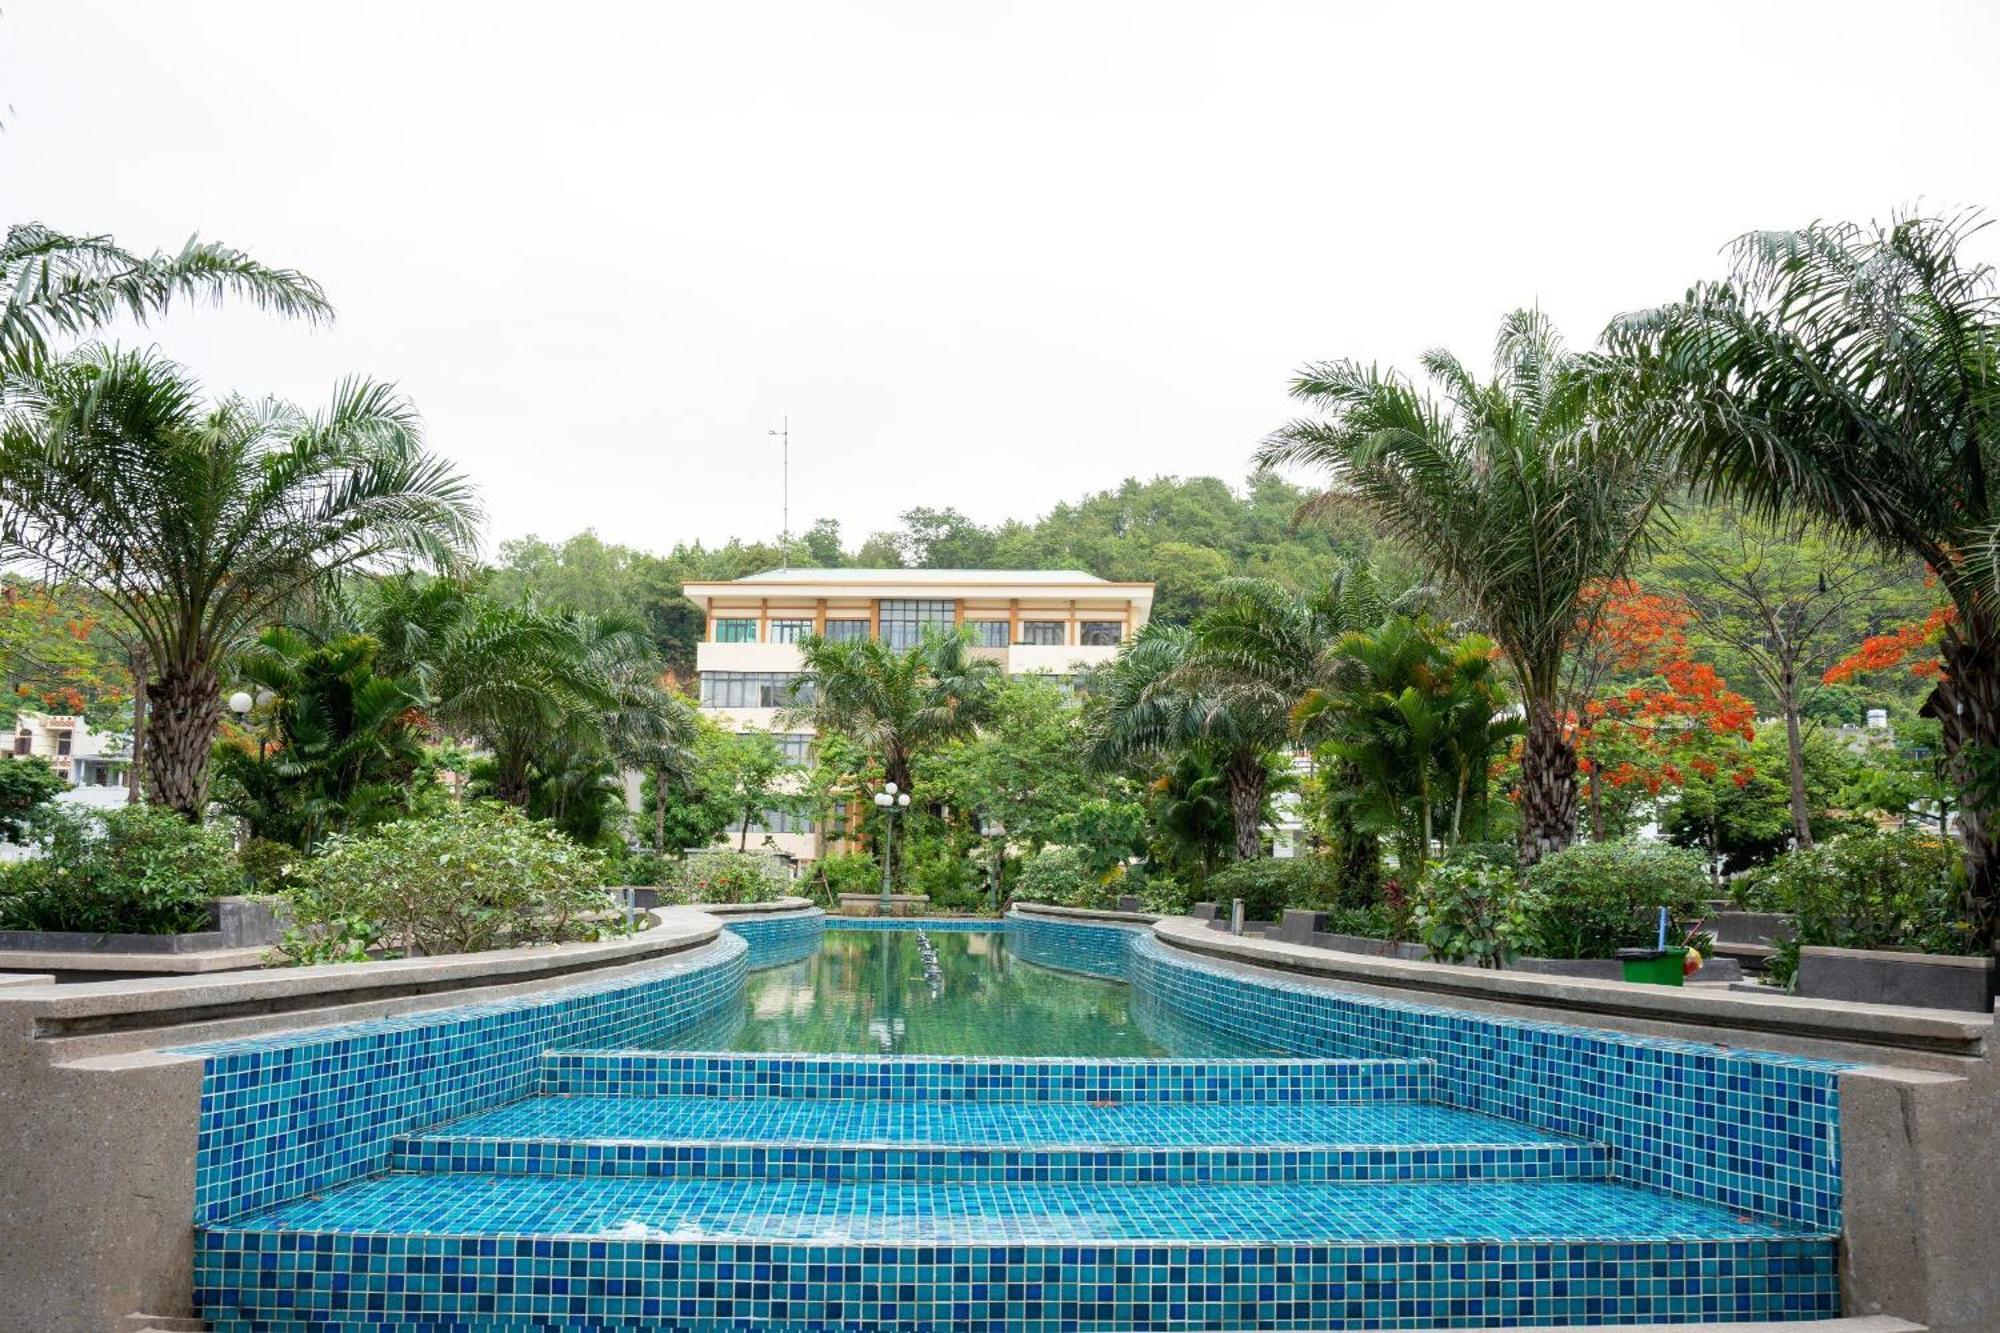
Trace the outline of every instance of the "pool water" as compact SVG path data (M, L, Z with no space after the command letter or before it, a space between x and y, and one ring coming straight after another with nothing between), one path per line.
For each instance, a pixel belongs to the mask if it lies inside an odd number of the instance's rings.
M761 1052L1127 1057L1256 1055L1270 1052L1224 1034L1202 1030L1150 1011L1135 1012L1129 985L1042 967L1010 951L1005 930L980 930L827 929L818 952L805 959L750 973L743 1010L677 1044L686 1047ZM927 968L923 940L934 950L935 969Z

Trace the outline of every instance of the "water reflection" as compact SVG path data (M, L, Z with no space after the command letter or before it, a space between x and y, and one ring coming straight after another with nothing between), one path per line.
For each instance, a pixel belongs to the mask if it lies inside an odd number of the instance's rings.
M915 931L828 929L818 952L807 959L749 974L744 1005L673 1042L682 1049L903 1054L1146 1056L1177 1055L1222 1056L1262 1053L1238 1039L1197 1027L1149 1005L1135 1015L1129 986L1043 968L1012 955L1003 931L940 931L930 937L936 962L927 975L925 952Z

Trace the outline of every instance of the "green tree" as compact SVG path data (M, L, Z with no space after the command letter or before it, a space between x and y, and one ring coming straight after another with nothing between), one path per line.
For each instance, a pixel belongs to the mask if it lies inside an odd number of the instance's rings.
M310 853L329 834L362 830L410 812L415 795L413 779L425 756L415 722L420 699L409 683L374 671L375 642L357 634L318 644L295 630L275 626L261 635L254 650L239 657L235 672L246 692L269 696L252 715L251 734L217 745L217 803L246 822L253 837L280 842Z
M21 757L0 763L0 841L16 842L27 825L28 819L35 810L53 800L66 787L64 781L46 761L38 757Z
M1784 723L1787 745L1787 773L1794 838L1803 849L1813 846L1804 761L1806 711L1823 686L1824 674L1850 645L1893 610L1920 610L1929 603L1919 580L1889 561L1858 559L1850 545L1834 539L1819 525L1796 521L1772 524L1724 505L1683 515L1653 563L1696 617L1700 630L1741 664Z
M463 561L474 544L479 513L468 482L424 448L415 411L388 386L364 380L343 382L326 408L312 415L288 404L231 397L205 409L195 381L159 356L88 348L15 386L18 406L0 433L0 542L56 580L88 587L128 624L157 677L147 684L149 720L145 774L154 800L196 820L207 803L210 752L222 715L218 672L231 649L299 594L338 571L394 558L449 566Z
M1449 352L1431 351L1422 362L1437 392L1423 393L1401 374L1351 361L1313 364L1296 377L1291 393L1323 416L1297 420L1271 435L1257 456L1264 466L1303 465L1329 473L1334 486L1307 513L1357 507L1405 547L1503 649L1527 717L1519 790L1523 863L1570 844L1578 829L1577 757L1568 732L1565 673L1590 584L1619 575L1649 521L1660 492L1660 468L1623 433L1602 429L1589 364L1571 355L1540 312L1520 310L1505 320L1497 340L1494 379L1482 384Z
M297 271L270 268L225 245L191 238L179 252L139 255L119 247L110 237L64 234L33 222L11 226L0 244L0 379L44 364L58 339L88 334L123 316L142 321L167 312L177 302L240 300L275 313L319 322L332 313L318 284Z
M2000 546L2000 496L1992 481L2000 467L2000 304L1990 267L1961 257L1961 247L1983 223L1974 213L1949 218L1899 217L1886 226L1815 224L1799 231L1751 233L1734 243L1731 279L1696 286L1684 300L1616 322L1608 334L1633 426L1672 449L1690 476L1727 492L1750 513L1776 520L1805 514L1931 568L1955 613L1940 645L1944 670L1923 710L1941 722L1947 762L1964 795L1959 818L1976 938L1983 947L2000 947L2000 790L1979 776L2000 749L2000 604L1992 555Z

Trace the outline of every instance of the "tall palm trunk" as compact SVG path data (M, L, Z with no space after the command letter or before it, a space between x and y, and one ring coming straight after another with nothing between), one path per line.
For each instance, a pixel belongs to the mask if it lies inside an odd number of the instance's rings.
M224 713L217 674L204 662L167 669L147 690L149 720L145 774L151 801L176 811L191 821L200 821L208 803L209 756Z
M1943 674L1921 712L1940 721L1948 776L1962 794L1957 818L1967 874L1967 916L1978 942L1990 951L2000 951L2000 825L2000 789L1993 766L2000 757L2000 625L1987 615L1971 616L1947 632L1940 646Z
M666 793L667 773L663 766L656 766L654 770L655 787L653 843L656 856L665 854L665 834L667 803Z
M1570 846L1576 835L1579 798L1576 751L1564 734L1563 719L1553 703L1547 700L1530 700L1527 705L1528 723L1523 753L1520 787L1521 805L1521 861L1524 866L1537 863L1542 857Z
M148 683L151 668L148 650L141 644L131 650L129 665L133 686L133 738L128 771L127 804L141 804L144 794L148 714L149 710Z
M1237 859L1247 861L1258 859L1261 854L1261 818L1268 779L1268 773L1261 754L1242 753L1233 757L1226 766L1225 774L1235 835L1234 842Z
M1801 720L1797 696L1796 675L1788 664L1781 672L1778 693L1786 729L1790 809L1797 848L1809 850L1815 846L1810 826L1810 809L1807 797Z

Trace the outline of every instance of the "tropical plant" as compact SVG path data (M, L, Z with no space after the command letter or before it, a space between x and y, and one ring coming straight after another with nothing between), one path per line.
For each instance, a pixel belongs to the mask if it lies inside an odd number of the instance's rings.
M1939 643L1943 670L1923 711L1941 722L1947 760L1964 796L1959 819L1977 940L2000 945L2000 790L1975 779L2000 748L2000 593L1994 580L2000 525L2000 302L1991 268L1960 253L1985 221L1966 212L1953 217L1902 216L1885 226L1819 222L1799 231L1751 233L1733 244L1731 279L1695 286L1682 301L1616 321L1607 334L1631 429L1672 449L1691 478L1726 493L1748 513L1776 522L1806 515L1930 567L1954 612Z
M1967 912L1963 860L1950 841L1929 830L1880 831L1866 829L1785 854L1760 871L1742 896L1752 909L1793 914L1796 939L1773 960L1769 981L1788 986L1795 972L1798 944L1870 949L1907 948L1929 953L1958 954L1984 952Z
M512 808L483 802L436 816L395 821L364 836L334 835L319 856L295 868L288 878L293 924L280 948L294 962L357 961L381 950L415 956L473 952L502 947L593 938L617 928L603 884L604 857Z
M248 723L251 729L217 745L215 793L220 806L245 821L250 835L311 852L329 833L357 831L410 812L415 775L424 758L416 712L420 701L407 682L375 672L376 644L365 636L346 635L321 644L294 630L275 626L260 636L255 649L237 659L236 676L246 690L265 697Z
M327 407L311 416L287 403L230 398L204 409L196 383L180 368L154 355L89 348L15 384L15 409L0 433L0 550L38 564L52 580L89 587L129 626L157 677L147 684L148 740L145 774L153 800L195 820L206 806L211 746L223 716L219 674L230 651L299 594L336 571L395 558L457 564L473 546L478 515L468 483L424 448L413 408L388 386L364 380L344 381Z
M792 685L791 702L780 714L784 725L843 739L849 748L848 786L861 778L864 769L910 793L918 759L976 734L978 727L994 716L1002 675L997 662L974 653L968 632L945 634L927 634L920 643L901 651L875 639L845 642L809 635L800 645L801 673ZM822 743L822 764L839 750Z
M1115 892L1090 872L1086 849L1070 846L1047 846L1022 859L1009 888L1009 896L1014 901L1086 908L1107 908L1115 898Z
M0 382L13 372L32 369L48 359L56 339L89 333L122 316L141 322L168 311L175 302L242 300L275 313L320 322L332 313L318 284L297 271L270 268L225 245L191 238L180 251L142 256L118 247L110 237L67 235L34 222L10 226L0 244Z
M35 811L52 801L67 786L63 779L44 758L27 756L0 763L0 841L18 841Z
M1246 918L1262 921L1278 920L1285 909L1320 910L1336 906L1340 898L1335 866L1326 856L1310 856L1235 862L1217 871L1203 888L1204 896L1216 902L1226 912L1235 898L1244 900Z
M1257 455L1263 465L1302 465L1330 473L1334 487L1304 510L1309 517L1356 507L1406 547L1501 647L1527 717L1519 791L1524 861L1532 861L1573 841L1578 827L1577 763L1569 732L1566 672L1585 589L1594 581L1618 575L1643 532L1660 494L1662 469L1626 435L1604 428L1587 362L1569 354L1545 316L1522 310L1505 320L1497 340L1495 378L1482 384L1449 352L1431 351L1422 362L1437 391L1425 394L1399 373L1351 361L1311 364L1293 381L1292 395L1325 415L1295 421L1271 435Z
M171 934L205 929L211 921L211 900L241 891L241 876L227 835L214 826L192 824L169 811L142 805L97 812L52 805L37 813L30 834L37 856L0 868L0 928L101 933Z
M692 854L670 865L663 883L663 901L685 904L732 904L769 902L785 895L789 888L787 879L776 858L761 854L713 850Z
M1521 910L1538 956L1559 959L1604 959L1621 949L1648 946L1656 941L1658 908L1667 907L1671 922L1690 925L1704 918L1710 884L1704 861L1699 852L1633 839L1582 843L1544 857L1527 872ZM1669 942L1678 943L1681 935L1674 933Z
M1495 676L1493 642L1477 634L1452 642L1439 625L1394 615L1375 630L1349 632L1336 643L1327 685L1308 691L1295 710L1295 720L1308 738L1320 740L1320 755L1349 780L1341 798L1350 803L1358 828L1397 834L1402 873L1419 877L1435 843L1452 846L1463 836L1484 837L1489 769L1518 725L1507 715L1509 699Z
M1415 934L1433 960L1449 963L1468 963L1487 968L1504 968L1520 954L1534 948L1536 940L1516 870L1472 857L1436 862L1429 866L1413 898L1412 912Z

